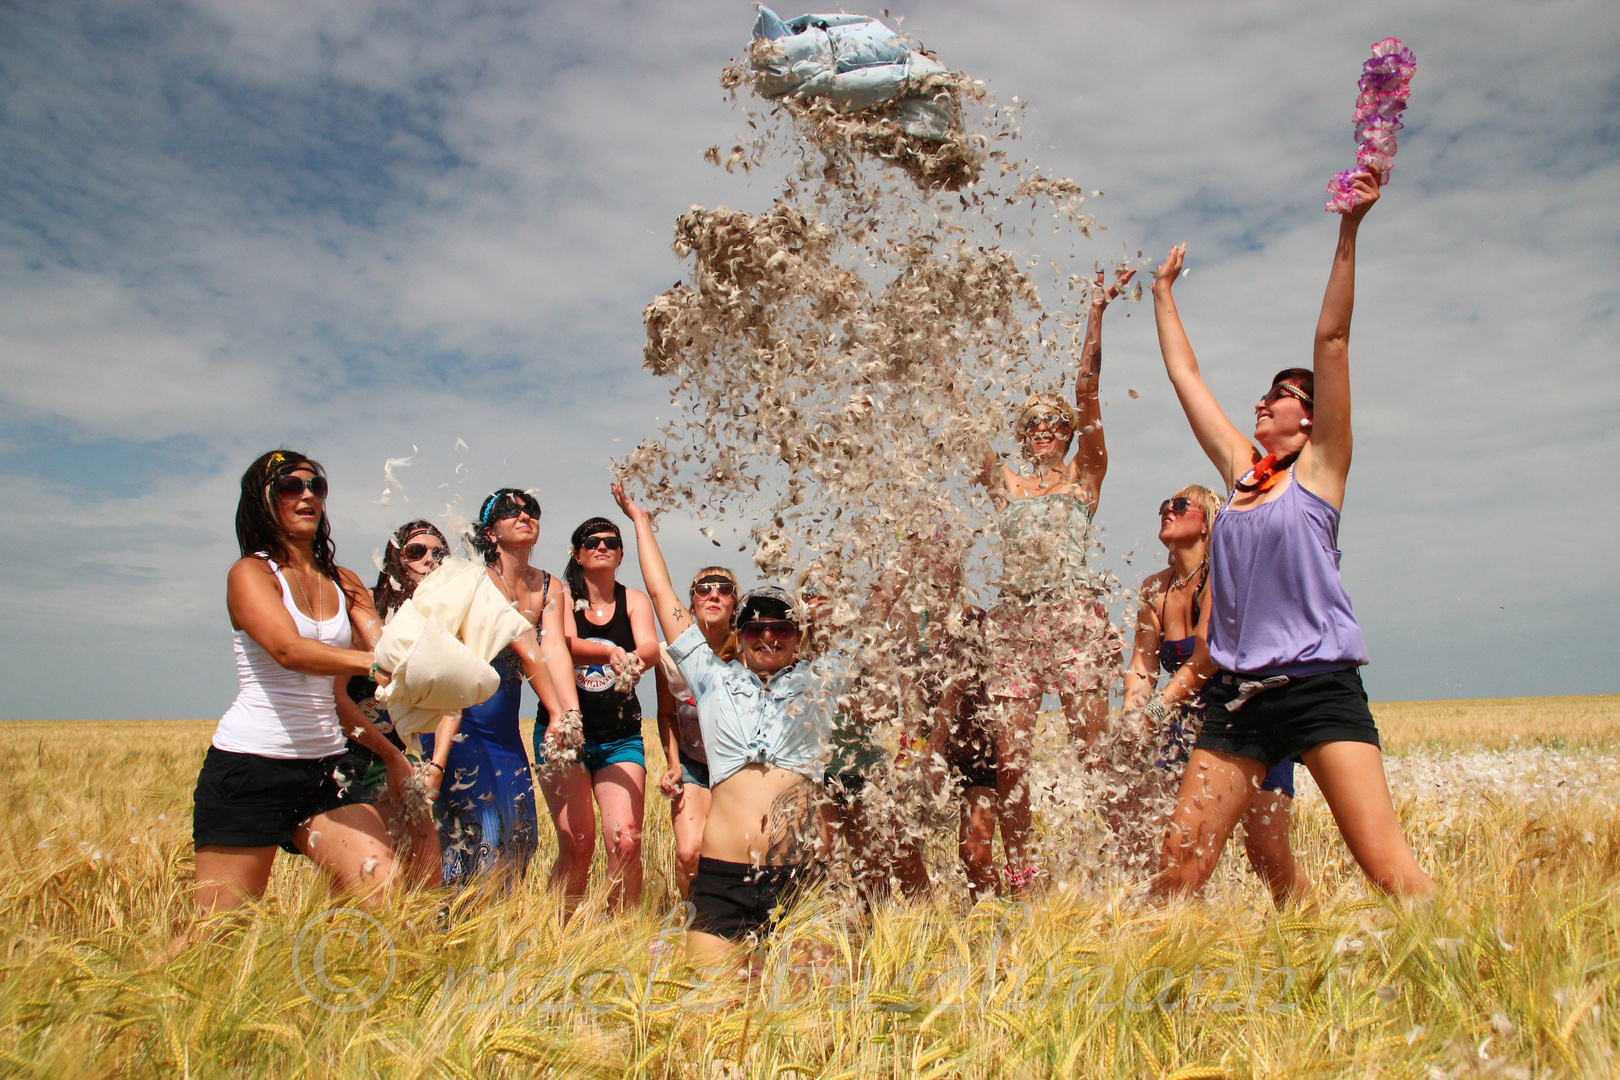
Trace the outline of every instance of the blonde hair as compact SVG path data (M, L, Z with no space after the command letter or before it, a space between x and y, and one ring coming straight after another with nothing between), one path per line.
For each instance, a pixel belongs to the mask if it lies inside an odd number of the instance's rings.
M696 586L704 577L721 576L727 579L735 586L739 585L738 579L733 571L726 567L717 565L704 567L696 572L689 585L689 598Z
M1193 484L1180 489L1172 498L1188 498L1190 506L1195 506L1203 511L1207 530L1212 528L1222 505L1221 499L1213 490L1201 485Z
M741 589L736 574L727 567L715 565L701 568L694 576L689 586L689 605L697 584L705 577L720 576L729 580L735 588ZM728 631L727 639L715 653L721 661L728 662L738 656L738 644L735 629L733 628ZM735 605L738 598L734 593L733 599L735 615Z
M1030 396L1019 410L1015 422L1015 436L1022 440L1024 434L1023 425L1029 413L1042 409L1049 409L1059 412L1069 425L1072 434L1076 425L1076 415L1073 407L1059 395L1050 393L1038 393Z

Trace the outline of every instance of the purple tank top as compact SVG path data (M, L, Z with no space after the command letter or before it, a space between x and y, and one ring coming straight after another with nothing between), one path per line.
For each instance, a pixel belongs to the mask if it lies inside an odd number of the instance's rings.
M1242 512L1224 508L1217 518L1211 534L1211 606L1208 650L1222 669L1246 674L1306 676L1368 663L1367 647L1340 578L1337 534L1340 512L1299 483L1290 469L1290 482L1281 497Z

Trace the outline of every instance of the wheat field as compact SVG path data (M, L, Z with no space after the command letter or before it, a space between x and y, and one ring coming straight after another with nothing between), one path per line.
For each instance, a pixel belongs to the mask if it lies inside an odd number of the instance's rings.
M1259 883L1229 853L1203 901L1146 908L1121 884L1057 882L1029 905L989 901L970 908L959 891L942 887L926 902L889 901L863 920L822 894L795 907L747 980L687 967L674 932L671 840L665 802L648 798L646 899L635 917L608 919L599 887L569 922L537 873L513 891L412 894L367 914L329 892L301 859L281 858L265 901L230 934L166 960L167 942L185 926L191 902L190 794L212 721L0 723L11 795L0 847L0 1071L13 1076L364 1077L650 1076L659 1077L1469 1077L1614 1076L1620 1031L1620 768L1620 696L1376 705L1389 752L1391 783L1410 838L1442 889L1435 902L1408 909L1364 885L1309 782L1302 783L1294 842L1319 889L1312 902L1277 913ZM955 843L942 837L932 857L951 860Z

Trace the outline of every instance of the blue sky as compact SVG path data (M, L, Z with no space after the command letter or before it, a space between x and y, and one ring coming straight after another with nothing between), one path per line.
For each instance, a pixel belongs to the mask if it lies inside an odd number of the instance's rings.
M217 717L234 692L224 594L236 476L256 453L284 441L326 462L341 561L364 572L391 525L507 483L538 487L546 512L537 562L559 570L568 530L606 507L606 463L655 428L668 390L640 367L641 306L684 273L668 247L672 221L692 203L766 206L775 184L713 169L699 155L742 125L716 83L719 68L744 46L753 11L745 3L54 3L0 6L0 605L0 717ZM1345 575L1374 656L1365 676L1375 699L1620 691L1608 657L1619 637L1614 498L1620 153L1620 11L1614 4L924 3L889 7L943 61L1029 103L1026 152L1097 190L1095 258L1189 242L1191 273L1177 293L1208 378L1239 420L1273 371L1306 359L1336 222L1320 210L1326 178L1350 162L1354 77L1371 41L1397 34L1418 52L1419 70L1392 187L1364 232L1353 352L1358 443L1341 540ZM1131 581L1158 555L1117 560L1152 535L1154 506L1182 483L1214 479L1167 391L1146 304L1109 314L1104 394L1112 466L1100 509L1112 563ZM708 558L694 523L668 520L664 532L676 566ZM384 459L421 451L386 506L379 504Z

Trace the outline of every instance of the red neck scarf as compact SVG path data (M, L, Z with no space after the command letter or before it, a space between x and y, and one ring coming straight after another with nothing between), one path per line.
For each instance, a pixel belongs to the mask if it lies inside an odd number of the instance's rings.
M1279 460L1275 454L1269 454L1254 465L1249 474L1234 485L1237 490L1245 493L1258 491L1263 492L1275 485L1298 458L1299 452L1297 451Z

